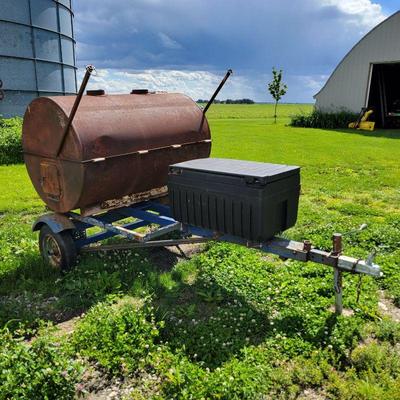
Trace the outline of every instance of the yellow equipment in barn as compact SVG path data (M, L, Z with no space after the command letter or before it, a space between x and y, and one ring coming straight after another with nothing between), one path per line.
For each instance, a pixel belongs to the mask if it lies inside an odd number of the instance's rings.
M366 108L362 108L362 109L358 118L357 121L349 123L348 127L351 128L361 130L373 131L375 126L375 122L374 121L370 121L368 120L373 113L374 111L371 109Z

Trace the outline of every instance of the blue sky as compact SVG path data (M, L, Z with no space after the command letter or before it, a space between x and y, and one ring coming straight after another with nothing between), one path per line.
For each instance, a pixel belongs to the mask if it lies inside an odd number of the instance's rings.
M103 88L109 92L127 93L134 87L183 92L194 98L208 98L228 67L234 69L234 74L219 98L252 98L258 101L270 101L266 88L272 66L284 69L284 80L290 88L283 101L292 102L311 102L313 96L323 84L337 64L356 42L373 27L398 9L398 0L302 0L92 0L74 1L78 67L92 63L98 68L98 74L91 82L92 88Z

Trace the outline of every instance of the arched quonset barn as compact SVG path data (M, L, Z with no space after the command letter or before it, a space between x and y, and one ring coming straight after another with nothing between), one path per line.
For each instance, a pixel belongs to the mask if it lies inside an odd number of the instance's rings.
M73 32L73 15L71 7L71 0L0 0L0 81L2 86L0 90L0 115L7 117L24 114L26 107L34 98L38 96L75 94L77 89L75 59L75 44Z
M323 111L332 112L339 111L343 109L359 113L362 107L372 107L375 111L375 119L379 127L400 127L400 11L388 18L373 29L359 41L343 59L336 68L322 89L314 96L316 100L316 108Z

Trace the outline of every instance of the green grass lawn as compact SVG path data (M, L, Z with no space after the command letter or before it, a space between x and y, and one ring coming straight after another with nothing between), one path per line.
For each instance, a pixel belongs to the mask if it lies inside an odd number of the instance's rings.
M344 303L352 316L337 317L331 312L334 296L332 288L333 273L328 267L282 260L255 251L228 244L211 244L190 260L178 262L177 255L166 250L139 251L82 257L74 271L62 275L43 266L38 252L36 235L29 229L35 218L46 210L37 196L22 165L0 166L0 323L4 328L0 332L0 398L45 398L72 398L76 392L90 391L97 376L113 385L118 377L121 391L127 399L400 399L400 356L398 350L400 327L396 317L400 303L400 135L399 131L331 131L288 127L290 115L311 110L311 105L280 105L278 124L273 124L273 107L269 105L214 105L208 115L213 137L212 156L298 165L302 168L302 190L298 223L284 235L298 240L309 239L319 248L330 250L332 233L349 231L364 223L368 224L366 231L344 237L345 253L364 259L374 248L385 275L381 280L345 274ZM82 314L72 334L61 336L42 327L43 321L57 324ZM29 347L12 338L33 335L39 337ZM377 304L385 302L388 316Z
M44 205L37 195L31 183L24 165L12 165L10 166L0 166L0 186L2 189L0 195L0 214L13 214L25 211L44 210Z

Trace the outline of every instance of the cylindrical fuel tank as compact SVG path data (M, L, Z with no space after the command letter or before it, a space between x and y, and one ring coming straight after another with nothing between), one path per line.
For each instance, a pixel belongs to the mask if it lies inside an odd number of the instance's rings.
M23 126L23 147L26 166L33 185L40 196L50 209L57 212L65 212L76 209L94 209L103 202L164 187L167 183L168 165L192 159L208 157L211 149L210 130L206 119L201 110L194 101L182 94L158 93L141 94L84 96L70 128L59 156L57 152L76 96L56 97L43 97L33 100L26 110Z

